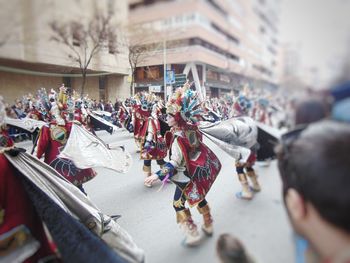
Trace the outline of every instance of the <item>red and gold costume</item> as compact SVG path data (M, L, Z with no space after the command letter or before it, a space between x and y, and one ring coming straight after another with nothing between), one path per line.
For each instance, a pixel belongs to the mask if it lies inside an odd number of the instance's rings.
M183 195L191 207L197 205L204 200L212 185L221 169L221 163L217 157L202 141L202 135L196 126L186 128L186 130L182 129L179 130L173 129L169 132L166 135L167 144L170 145L171 153L167 169L172 165L177 172L173 174L169 173L169 178L177 185L177 178L179 178L179 182L188 182L185 188L182 189ZM163 179L162 173L160 173L160 178ZM185 206L182 202L180 207ZM187 181L185 177L189 178ZM182 174L184 176L180 178Z
M96 176L96 172L92 169L83 169L73 168L69 162L65 165L64 164L57 166L57 163L64 160L56 159L60 152L60 148L64 146L67 141L73 123L67 123L64 125L59 125L53 121L49 126L43 126L40 132L37 147L37 157L41 158L44 153L44 162L52 166L61 173L64 177L75 185L79 186ZM61 167L58 169L56 168Z
M143 94L141 102L142 103L140 109L137 113L139 117L142 121L141 123L142 125L140 129L139 136L141 149L140 150L140 158L144 160L143 170L147 178L152 175L151 162L152 160L156 160L157 164L162 168L165 163L164 159L167 154L167 150L165 142L163 137L160 132L161 131L159 119L158 120L159 112L157 106L155 102L156 98L153 94ZM149 187L153 186L150 184L145 184L145 186Z
M60 150L64 146L68 139L72 126L72 122L67 122L65 119L66 114L60 110L66 108L65 101L64 90L61 89L58 98L60 99L56 102L52 97L51 102L52 106L50 111L52 118L52 120L48 126L43 126L40 132L37 145L37 157L40 159L44 153L44 162L48 164L54 168L69 181L80 188L84 192L82 188L82 184L91 179L97 174L93 169L79 169L69 160L58 157Z
M201 239L201 236L197 229L197 225L193 222L190 210L185 207L186 200L191 207L196 205L200 214L202 214L204 222L202 229L206 235L211 236L213 232L212 219L209 206L205 198L221 169L221 163L217 157L202 141L202 136L196 125L202 114L201 104L198 100L195 94L190 88L187 83L184 87L177 90L170 99L167 104L168 122L171 117L175 124L171 130L165 136L167 144L170 150L169 153L170 161L164 165L161 171L157 172L158 178L165 182L169 179L176 185L174 197L173 206L176 212L177 222L184 231L185 237L184 243L189 246L198 245Z
M141 105L136 105L134 108L134 118L135 116L134 123L134 136L135 140L139 142L139 144L147 131L148 130L144 128L147 121L150 116L150 111L149 113L148 109L142 109Z
M149 116L149 112L146 110L142 110L141 105L134 105L133 108L133 120L134 134L134 138L138 149L140 149L142 136L142 127L143 127L145 122L148 118Z
M143 136L142 135L141 146L142 144L141 151L141 159L148 160L159 160L165 158L167 154L167 150L165 142L160 132L160 123L157 117L149 117L147 121L145 123L141 133ZM145 146L148 142L149 146L150 147L145 147Z

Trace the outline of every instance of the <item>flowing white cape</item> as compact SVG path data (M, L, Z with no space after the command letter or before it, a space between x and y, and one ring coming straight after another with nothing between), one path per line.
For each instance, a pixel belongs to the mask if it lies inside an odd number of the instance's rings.
M6 117L5 118L5 123L16 127L21 128L31 133L33 133L36 129L37 128L41 129L42 125L43 126L47 124L43 121L41 121L33 119L26 117L21 119L17 119Z
M122 146L109 147L101 140L89 132L79 125L73 123L69 138L63 150L58 157L71 160L78 168L82 169L98 167L104 167L120 173L126 173L133 162L131 156Z
M5 156L20 173L33 183L66 212L76 218L104 241L123 258L128 262L135 263L140 263L144 262L144 251L136 245L129 233L107 215L103 214L89 198L85 195L75 186L66 179L50 166L39 160L33 156L26 153L20 153L14 157L6 153Z

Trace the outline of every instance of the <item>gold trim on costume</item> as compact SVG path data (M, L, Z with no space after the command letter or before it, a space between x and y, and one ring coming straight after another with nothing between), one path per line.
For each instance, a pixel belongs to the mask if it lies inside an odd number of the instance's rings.
M185 204L182 202L181 197L180 199L173 202L173 206L177 208L180 208L184 207Z
M197 208L200 214L202 214L202 215L210 213L210 208L208 204L207 204L203 207L202 207L197 206Z
M245 174L243 173L239 173L238 175L239 181L244 183L247 182L247 178Z
M146 166L144 165L143 167L143 171L149 173L151 173L151 166Z
M66 143L68 138L67 134L67 130L64 127L56 125L56 126L51 127L50 130L51 139L60 142L61 144L65 144Z
M250 177L255 177L256 179L256 175L255 171L247 171L247 176Z
M187 221L190 217L191 219L191 213L189 209L183 209L185 210L177 211L176 213L176 217L177 223L181 223Z

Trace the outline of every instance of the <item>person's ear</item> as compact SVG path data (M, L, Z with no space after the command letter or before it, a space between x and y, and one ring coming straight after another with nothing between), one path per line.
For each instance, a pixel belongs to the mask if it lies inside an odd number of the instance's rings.
M303 198L296 190L291 188L287 190L286 197L285 196L286 205L292 219L296 221L299 221L304 219L306 215L306 204Z

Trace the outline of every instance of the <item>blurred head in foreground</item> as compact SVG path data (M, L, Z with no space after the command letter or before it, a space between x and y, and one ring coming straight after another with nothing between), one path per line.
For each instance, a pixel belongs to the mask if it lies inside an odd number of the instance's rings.
M327 120L308 125L306 129L300 128L284 135L277 150L278 156L278 164L283 186L283 193L285 204L292 226L296 232L310 242L311 246L320 256L324 260L334 260L344 256L350 259L350 178L350 128L348 124Z
M253 260L247 254L243 245L238 239L233 236L229 234L223 234L221 235L220 235L217 241L216 250L217 248L217 254L219 258L221 263L253 263Z

